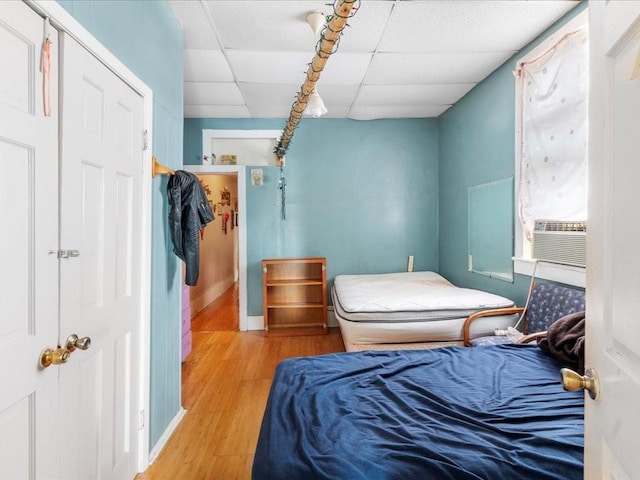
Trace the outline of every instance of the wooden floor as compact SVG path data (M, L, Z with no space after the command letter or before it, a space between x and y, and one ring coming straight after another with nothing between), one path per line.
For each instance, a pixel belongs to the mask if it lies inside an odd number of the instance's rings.
M206 308L195 316L192 321L193 351L183 364L182 403L187 412L182 421L156 460L145 473L137 476L136 480L206 480L245 480L250 479L254 452L261 422L275 367L281 359L296 356L305 356L344 351L344 346L338 329L331 329L328 335L288 337L265 337L262 332L245 332L231 331L229 325L233 323L228 317L234 309L229 307L237 298L237 288L226 292L225 300L217 302L217 308Z
M219 331L237 331L239 327L239 293L238 284L236 283L214 301L193 316L191 324L192 331L196 332Z

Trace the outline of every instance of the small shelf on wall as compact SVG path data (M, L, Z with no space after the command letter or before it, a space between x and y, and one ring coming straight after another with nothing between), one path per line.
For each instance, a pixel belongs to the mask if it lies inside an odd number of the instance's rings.
M282 130L215 130L203 129L203 165L236 165L263 166L277 166L277 160L273 151L282 134Z
M265 332L269 335L295 335L324 334L328 332L327 323L326 276L326 259L322 257L310 257L308 258L268 259L262 260L263 280L263 304L264 326Z

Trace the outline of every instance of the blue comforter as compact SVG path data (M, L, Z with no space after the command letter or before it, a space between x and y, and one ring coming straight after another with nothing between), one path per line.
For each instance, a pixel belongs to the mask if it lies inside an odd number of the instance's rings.
M563 391L559 378L560 364L537 347L529 345L497 345L487 347L465 348L452 347L428 350L345 353L285 360L277 367L261 428L253 468L252 480L340 479L353 480L404 479L508 480L583 479L583 393Z

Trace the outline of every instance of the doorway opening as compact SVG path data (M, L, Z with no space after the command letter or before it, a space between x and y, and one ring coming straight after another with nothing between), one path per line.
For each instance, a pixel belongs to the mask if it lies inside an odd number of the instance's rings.
M246 211L246 175L244 166L236 165L223 165L189 166L185 165L184 170L189 171L201 178L208 175L228 175L235 176L235 184L237 188L237 209L234 209L234 234L237 239L237 277L234 272L235 281L237 285L238 303L238 331L248 331L247 302L247 246ZM207 230L222 229L221 221L216 213L216 219L205 228L205 240L207 237ZM221 198L220 189L211 192L210 198L212 202ZM203 303L202 307L211 302L215 298L211 298L208 303ZM199 306L195 305L194 314ZM228 223L228 235L231 230ZM221 289L219 295L225 292ZM234 201L232 207L236 206Z
M200 243L199 277L198 284L189 289L189 298L191 314L191 332L206 331L240 331L239 296L239 233L238 212L239 208L238 187L238 172L222 172L220 173L196 173L204 188L213 211L215 218L203 231Z

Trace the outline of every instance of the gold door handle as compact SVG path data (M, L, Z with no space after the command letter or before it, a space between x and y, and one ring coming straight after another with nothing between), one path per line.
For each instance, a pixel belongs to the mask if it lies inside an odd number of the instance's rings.
M589 396L594 400L598 398L600 391L599 379L595 370L591 368L587 368L583 377L576 372L567 368L561 369L562 384L564 389L568 391L575 391L583 389L587 390L589 392Z
M58 347L55 350L47 346L41 353L39 361L39 366L44 369L52 365L56 365L63 364L67 362L70 356L70 352L65 348Z
M86 350L90 348L91 342L91 337L79 337L75 334L71 334L67 339L66 344L66 349L70 352L77 350L75 349Z

